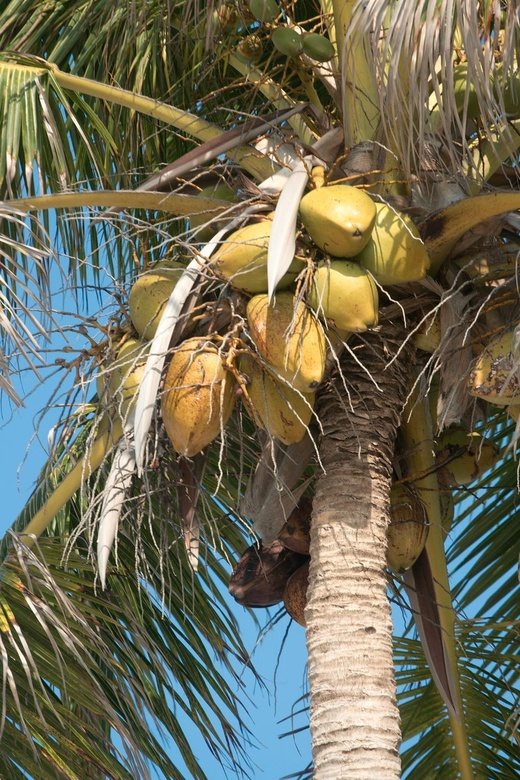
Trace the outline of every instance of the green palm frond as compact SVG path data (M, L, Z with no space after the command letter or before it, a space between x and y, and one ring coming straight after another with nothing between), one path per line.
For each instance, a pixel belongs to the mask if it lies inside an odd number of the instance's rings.
M468 621L457 623L457 637L460 643L459 668L468 729L473 770L477 776L514 778L519 772L518 749L515 733L515 712L518 705L518 675L517 660L509 648L511 632L516 636L519 626L512 625L500 627ZM396 676L404 741L402 754L404 777L438 778L455 778L459 776L453 753L453 746L446 709L430 677L420 643L416 638L395 638Z
M157 528L157 516L135 518L135 510L127 517L117 545L118 566L109 573L107 592L100 592L86 545L73 546L55 537L40 538L34 554L12 538L10 553L0 568L0 591L6 708L1 753L6 768L18 764L31 773L31 755L44 768L29 775L39 779L60 766L60 777L79 777L86 761L99 768L101 777L148 777L148 762L157 767L168 777L183 778L183 772L161 744L157 734L168 735L193 778L206 778L179 724L179 713L192 721L216 756L234 765L245 761L241 746L245 731L237 697L229 681L230 672L240 688L238 675L248 662L236 625L224 602L219 584L227 579L227 570L209 548L204 553L205 568L197 579L189 567L174 513ZM80 500L74 499L68 507L69 519L79 519ZM234 546L238 540L223 527L219 532ZM113 734L118 733L123 748L114 754ZM218 668L219 663L229 671L226 678ZM136 577L136 548L140 560ZM90 726L83 736L85 721Z

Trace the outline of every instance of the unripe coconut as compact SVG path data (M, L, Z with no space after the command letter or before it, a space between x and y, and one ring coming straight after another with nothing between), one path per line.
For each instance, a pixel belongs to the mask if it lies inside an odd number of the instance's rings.
M413 492L400 484L392 486L390 496L390 523L387 529L388 546L386 555L388 568L397 573L402 573L413 565L423 550L427 540L429 528L426 510L422 503Z
M303 197L300 203L300 216L304 227L315 244L326 253L339 258L348 258L359 254L369 241L376 218L376 204L364 191L356 187L345 185L332 185L313 190Z
M371 272L377 281L382 285L396 284L421 280L426 274L430 266L429 257L418 230L410 218L383 203L375 203L377 213L374 227L369 242L355 259L362 265Z
M128 339L117 352L114 361L110 364L103 367L96 380L97 392L101 403L107 408L115 404L119 416L124 420L135 403L144 372L147 357L148 345L138 339Z
M437 454L436 458L437 462L442 468L442 482L444 486L455 487L461 485L468 485L480 477L496 463L501 452L491 440L474 431L469 432L460 426L453 426L444 430L437 440L436 445Z
M299 393L288 385L278 380L266 370L262 366L253 356L243 355L240 359L239 369L248 379L247 391L250 403L245 402L246 408L258 427L267 431L272 436L287 445L300 441L305 435L312 416L315 399L315 393Z
M196 230L194 238L197 242L204 243L208 243L222 225L222 223L214 219L211 223L203 227L214 215L202 212L190 215L190 230ZM228 202L233 202L236 198L236 193L227 184L218 184L201 189L200 197L211 198Z
M374 281L366 271L356 263L341 260L337 260L320 266L315 272L307 299L309 304L319 317L324 319L340 331L360 332L377 325L378 319L378 292Z
M500 406L507 406L520 402L520 393L518 377L518 372L520 365L520 354L515 355L513 351L515 343L515 328L504 332L489 343L477 358L468 380L470 394L477 397Z
M216 346L209 341L197 338L186 339L174 352L165 377L161 408L162 417L166 431L176 451L186 457L192 457L209 444L224 428L231 415L235 401L233 376L225 369L223 359Z
M166 304L174 288L186 267L182 264L174 261L166 261L155 268L139 276L130 291L129 302L130 318L135 329L142 338L150 341L154 337Z
M278 17L280 10L275 0L249 0L249 6L251 13L256 20L264 23L273 21Z
M260 60L263 52L263 45L259 35L251 34L242 40L237 47L236 51L236 55L242 62L254 64Z
M329 39L322 35L317 33L311 33L304 36L303 41L303 53L318 62L325 62L331 59L334 55L334 48Z
M267 260L269 242L273 221L269 219L247 225L228 236L220 247L213 253L209 267L219 276L229 282L235 288L250 294L262 293L268 290ZM290 285L304 267L301 261L294 259L289 269L276 286L278 290Z
M271 39L274 46L279 52L289 57L295 57L302 51L303 41L302 35L297 31L285 26L280 26L274 29L271 36Z
M322 327L313 314L302 301L296 302L291 293L282 291L277 294L273 302L269 304L268 295L258 295L249 300L247 307L247 317L251 337L259 352L275 373L302 393L314 392L322 381L325 372L326 350L325 336Z
M284 591L283 598L285 607L291 618L304 627L306 626L305 615L305 609L307 601L307 595L309 571L309 560L294 572L288 580Z

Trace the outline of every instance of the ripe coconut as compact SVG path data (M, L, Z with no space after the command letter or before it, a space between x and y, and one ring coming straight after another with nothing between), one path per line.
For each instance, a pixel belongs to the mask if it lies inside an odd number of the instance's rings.
M488 344L477 358L468 380L470 394L477 397L500 406L506 406L518 404L520 396L518 373L520 366L520 355L515 355L513 351L515 343L515 328L506 331L494 339Z
M167 302L175 286L186 267L181 263L173 261L165 261L146 273L140 275L130 290L129 301L129 307L131 320L135 329L142 338L149 340L154 338L161 317Z
M251 337L259 352L274 373L286 381L298 391L304 393L314 392L324 378L326 355L326 343L322 327L314 315L301 300L296 302L291 293L282 291L276 294L275 298L270 305L266 294L254 296L247 304L247 318Z
M311 419L315 400L315 393L300 393L285 383L278 380L268 371L252 356L244 355L240 357L239 369L248 379L247 391L249 403L245 400L246 408L258 427L269 432L270 435L287 445L296 443L304 437Z
M441 468L443 486L453 487L468 485L479 478L497 462L500 452L498 448L491 440L474 431L469 432L460 426L453 426L444 430L437 440L436 445L437 454L436 459Z
M133 338L127 340L116 353L114 361L103 366L96 380L97 392L101 403L107 408L115 404L119 415L123 421L127 416L129 411L135 405L137 393L141 383L147 358L148 346L145 342Z
M356 259L363 267L369 270L381 285L389 285L422 280L430 266L429 257L418 230L410 218L405 214L399 212L383 203L375 203L377 214L371 237Z
M319 317L341 332L359 332L378 325L378 293L376 285L366 270L356 263L343 260L334 260L329 263L322 264L315 272L307 299L309 304Z
M294 572L288 580L284 591L283 598L285 607L291 618L304 627L306 626L305 615L305 609L307 601L307 595L309 571L309 561L307 561Z
M254 544L247 548L240 558L232 572L229 584L229 592L238 603L251 608L268 607L280 602L283 598L286 585L290 577L305 562L306 558L284 547L279 540L274 540L270 545L264 545L260 543Z
M332 185L313 190L303 197L300 203L300 216L304 227L315 244L326 253L339 258L349 258L359 254L369 241L376 218L376 204L364 191L356 187L345 185Z
M266 292L268 288L267 269L267 261L268 249L272 226L272 219L267 219L256 223L252 223L232 233L212 255L210 267L216 274L230 283L237 289L253 295L257 293ZM301 261L294 259L289 269L278 283L277 289L282 289L290 285L304 267Z
M402 573L413 565L423 550L428 536L429 529L426 510L422 503L412 491L401 484L397 484L391 487L390 500L390 523L387 529L388 546L386 555L388 568L397 573Z
M165 377L161 408L162 417L166 431L176 451L186 457L192 457L209 444L224 428L231 415L235 401L233 376L225 369L223 359L216 346L209 341L197 338L186 339L174 352Z
M285 547L301 554L308 555L310 547L310 531L312 508L312 499L308 496L303 495L300 499L297 506L293 510L279 533L278 538Z

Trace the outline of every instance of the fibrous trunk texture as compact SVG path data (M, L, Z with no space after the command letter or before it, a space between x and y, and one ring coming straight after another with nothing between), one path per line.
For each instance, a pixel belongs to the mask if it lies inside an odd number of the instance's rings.
M402 339L402 331L385 324L384 333L368 334L348 342L349 348L341 358L341 374L337 370L320 398L319 411L323 432L320 444L320 456L325 472L318 478L313 507L309 585L306 613L311 703L311 727L315 780L373 780L377 778L392 780L400 777L400 724L395 692L392 650L392 627L385 568L386 530L389 519L389 499L396 434L407 389L407 378L411 367L412 349L406 347L392 363Z

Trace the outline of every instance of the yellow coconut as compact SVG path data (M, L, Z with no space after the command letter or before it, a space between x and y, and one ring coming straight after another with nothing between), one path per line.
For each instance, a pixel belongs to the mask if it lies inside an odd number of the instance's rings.
M267 275L267 261L268 249L273 220L268 219L247 225L228 236L223 243L212 255L210 266L218 276L230 282L232 286L249 294L266 292L268 288ZM295 259L287 272L278 283L277 289L282 289L290 285L305 265L299 260Z
M135 329L142 338L150 341L154 337L165 306L176 284L180 278L186 266L181 263L173 261L168 261L160 264L155 268L139 276L130 291L129 300L129 307L131 320Z
M307 299L309 304L319 317L340 331L359 332L378 324L378 293L376 285L368 273L356 263L342 260L334 260L327 264L321 265L315 272Z
M233 376L225 369L223 359L216 346L209 341L197 338L191 338L183 342L174 352L168 367L164 382L164 390L161 403L161 412L166 431L176 451L183 456L192 457L213 441L225 426L232 412L235 400Z
M423 321L418 329L414 333L412 338L413 342L417 348L428 353L434 353L439 346L441 338L441 333L440 318L437 313Z
M346 185L332 185L316 189L306 194L300 202L300 216L304 227L315 244L326 253L339 258L348 258L357 255L368 244L376 218L376 204L362 189Z
M252 356L243 355L240 360L239 369L247 379L247 391L250 404L246 401L245 406L258 427L269 432L272 436L287 445L300 441L304 436L311 419L315 400L315 393L299 393L288 385L278 380L269 372L263 368L259 361Z
M392 487L390 497L390 515L391 521L387 529L388 546L386 555L388 568L397 573L402 573L413 565L423 550L428 536L428 529L427 514L424 506L414 493L403 485L397 484Z
M515 339L515 329L506 331L491 341L478 356L469 377L468 381L470 394L494 404L502 406L507 406L520 402L520 392L517 372L520 366L520 355L515 357L513 352Z
M97 391L101 404L107 408L115 405L117 412L124 420L131 408L135 405L137 393L141 383L147 358L148 346L145 342L135 339L128 339L116 353L113 362L108 362L101 369L96 381Z
M442 481L444 486L455 487L461 485L467 485L479 478L496 463L500 455L500 451L491 440L474 431L469 432L460 426L453 426L444 430L436 442L436 461L442 468Z
M422 280L430 266L429 257L418 230L410 218L405 214L399 212L383 203L375 204L377 212L375 223L370 239L366 245L356 258L375 278L382 285L388 285Z
M325 372L326 346L324 332L318 320L302 301L296 302L291 293L282 291L277 293L271 305L266 294L254 296L247 304L247 313L250 335L260 354L269 365L273 372L293 386L295 390L305 393L314 392L322 381Z

